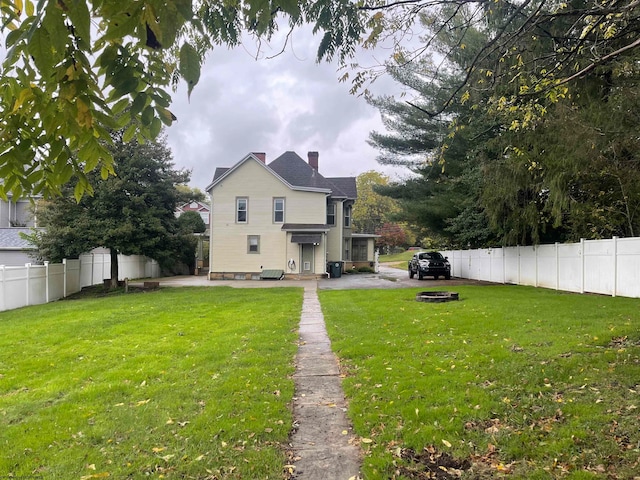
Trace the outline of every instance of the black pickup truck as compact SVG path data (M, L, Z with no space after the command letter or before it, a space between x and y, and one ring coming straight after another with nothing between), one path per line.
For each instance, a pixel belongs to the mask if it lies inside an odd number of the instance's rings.
M408 265L408 269L409 277L413 279L416 274L421 281L425 276L433 276L436 280L439 276L443 276L447 280L451 278L451 267L448 259L438 252L426 252L422 251L414 254Z

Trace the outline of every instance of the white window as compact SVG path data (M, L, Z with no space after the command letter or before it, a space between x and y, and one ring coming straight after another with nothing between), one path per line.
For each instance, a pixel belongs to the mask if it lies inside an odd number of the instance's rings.
M328 203L327 206L327 222L326 220L327 225L335 225L335 217L336 205L333 203Z
M273 198L273 223L284 223L285 213L285 198Z
M345 206L344 211L344 226L346 227L350 227L351 223L351 206Z
M351 260L350 254L351 240L350 238L344 240L344 260L348 261Z
M248 223L248 199L243 197L236 199L236 223Z
M260 252L260 236L258 235L248 235L247 240L247 253L252 254L259 254Z

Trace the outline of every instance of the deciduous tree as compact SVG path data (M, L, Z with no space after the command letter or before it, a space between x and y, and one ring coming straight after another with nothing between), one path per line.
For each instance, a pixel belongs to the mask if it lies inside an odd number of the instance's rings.
M269 39L280 25L294 28L304 23L311 23L323 34L319 49L319 58L345 58L352 53L362 29L356 5L346 0L286 1L235 0L222 2L183 0L3 0L0 4L0 27L7 49L0 77L0 172L3 182L0 186L0 197L11 191L18 197L23 193L60 193L60 187L74 177L76 201L93 187L87 174L97 168L103 179L114 172L113 157L107 143L110 130L124 128L124 141L152 139L176 119L170 110L169 87L180 79L187 83L189 94L199 81L201 66L207 52L217 45L237 46L244 34L260 39Z
M380 186L388 185L389 181L388 177L376 171L370 171L359 174L356 180L358 197L353 208L353 220L354 226L359 233L372 233L379 229L384 223L393 219L393 215L398 213L399 208L395 201L389 197L384 196L378 193L376 188Z

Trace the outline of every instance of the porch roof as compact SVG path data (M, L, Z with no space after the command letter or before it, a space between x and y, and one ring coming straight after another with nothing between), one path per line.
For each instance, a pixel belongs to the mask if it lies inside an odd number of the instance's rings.
M320 244L322 239L322 234L318 233L312 234L297 234L293 233L291 237L291 243L308 244Z

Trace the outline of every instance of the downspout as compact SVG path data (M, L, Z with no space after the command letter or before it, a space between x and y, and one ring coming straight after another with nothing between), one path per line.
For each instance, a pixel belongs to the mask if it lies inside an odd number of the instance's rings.
M328 232L324 232L323 235L323 240L324 248L323 246L324 254L324 261L325 269L324 275L326 275L326 278L329 279L330 275L328 271L325 270L329 267L328 266L327 243L328 241Z
M328 243L329 231L331 230L328 230L323 233L324 239L323 237L324 243L324 260L325 270L324 274L325 274L327 279L330 278L330 275L328 271L327 272L328 266ZM326 194L325 204L331 198L331 194ZM326 227L330 229L330 225L326 225L328 226ZM325 225L326 223L326 214L325 216ZM334 213L334 217L335 219L335 215Z

